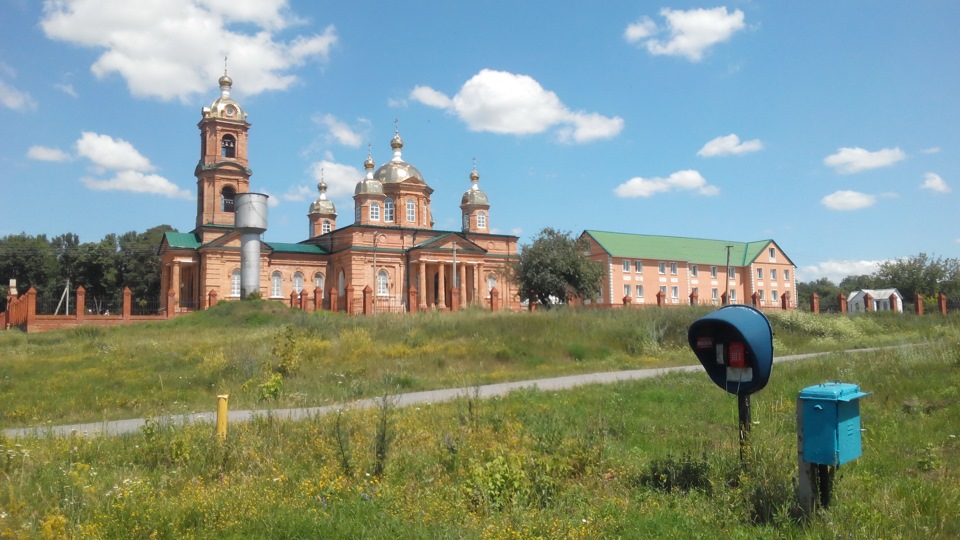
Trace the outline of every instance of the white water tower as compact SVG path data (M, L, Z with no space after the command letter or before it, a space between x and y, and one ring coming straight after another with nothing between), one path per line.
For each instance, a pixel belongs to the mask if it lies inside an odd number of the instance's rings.
M235 196L235 229L241 233L241 280L240 295L241 299L246 298L248 294L260 291L260 236L267 230L267 203L268 195L259 193L242 193Z

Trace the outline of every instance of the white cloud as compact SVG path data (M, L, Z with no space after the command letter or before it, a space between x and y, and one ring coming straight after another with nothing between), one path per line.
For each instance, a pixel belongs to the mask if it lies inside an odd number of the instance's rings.
M921 150L920 153L927 154L936 154L941 152L941 148L939 147L932 147Z
M661 9L660 14L665 18L669 37L665 41L653 37L661 31L651 19L645 17L636 23L630 24L625 31L624 36L627 41L645 47L652 55L664 55L683 56L694 62L699 62L710 47L729 40L736 32L745 28L744 15L740 9L728 14L725 6L711 9L673 10L667 8Z
M272 208L273 207L277 207L281 204L278 198L266 190L262 189L258 189L257 192L267 195L267 206Z
M356 130L332 115L328 114L315 118L315 121L326 128L330 136L340 144L346 146L355 148L360 146L363 141L363 136Z
M319 196L319 192L317 190L313 190L309 187L305 185L298 185L290 188L287 192L281 196L284 200L294 202L301 202L309 200L312 194L315 197Z
M739 138L736 134L729 134L729 135L718 137L708 142L698 151L697 155L703 157L712 157L730 155L737 155L755 152L761 150L763 146L762 142L758 139L741 142Z
M29 94L16 88L4 80L15 78L16 74L14 70L0 61L0 105L13 110L21 112L30 111L36 109L37 104Z
M821 199L821 204L832 210L847 211L857 210L872 206L876 203L876 196L849 190L841 190L826 196Z
M311 175L315 181L320 182L321 176L328 186L327 192L328 198L332 199L352 196L357 183L365 174L354 167L329 160L323 160L313 163L310 167Z
M833 168L841 174L850 174L872 169L890 166L906 157L905 153L898 148L887 148L872 152L858 147L851 148L843 147L833 154L824 158L824 164Z
M947 193L951 192L951 188L949 186L938 174L932 173L926 173L924 182L921 186L922 189L926 189L940 193Z
M676 190L694 191L701 195L714 196L719 194L719 188L708 184L699 172L695 170L684 170L673 173L665 179L657 177L648 179L640 177L635 177L616 187L614 191L617 196L622 198L649 197L659 193L663 193Z
M285 0L166 0L162 2L130 2L126 0L47 0L41 25L47 37L103 51L90 69L99 79L116 73L124 78L133 96L188 101L196 94L207 92L223 71L222 57L228 55L237 59L229 69L239 94L251 95L272 90L282 90L297 82L290 70L316 59L325 61L338 39L333 25L309 36L298 36L288 42L279 41L274 34L280 30L302 22L291 13ZM245 33L236 29L237 25L250 29Z
M77 99L78 94L75 90L71 84L58 84L54 84L55 88L72 97Z
M34 145L30 147L27 153L27 157L34 160L43 161L59 162L68 161L71 159L70 155L60 149Z
M183 190L168 180L158 175L148 174L133 170L118 171L113 179L102 180L86 177L80 179L91 190L112 191L127 191L136 193L157 194L172 198L193 199L193 194L189 191Z
M122 139L115 139L107 135L102 135L90 132L83 132L81 137L76 143L78 154L89 159L100 169L121 170L130 170L142 172L150 171L154 169L147 158L142 155L128 142Z
M606 117L596 113L589 113L569 110L553 92L546 90L532 77L487 69L483 69L464 84L453 99L429 87L416 86L409 97L427 106L444 109L455 115L466 124L471 131L490 132L500 134L524 135L541 133L557 127L556 135L561 142L585 143L595 140L612 138L622 132L624 121L619 117Z
M808 265L797 268L797 281L814 281L824 277L830 279L833 283L837 284L848 276L868 275L872 274L878 270L881 263L886 262L883 260L835 260L831 259L814 265Z

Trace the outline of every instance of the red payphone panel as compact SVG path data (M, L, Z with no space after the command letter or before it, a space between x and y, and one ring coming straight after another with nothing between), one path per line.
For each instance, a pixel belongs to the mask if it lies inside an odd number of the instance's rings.
M744 347L744 343L740 342L731 342L729 345L729 366L735 368L742 368L746 367Z

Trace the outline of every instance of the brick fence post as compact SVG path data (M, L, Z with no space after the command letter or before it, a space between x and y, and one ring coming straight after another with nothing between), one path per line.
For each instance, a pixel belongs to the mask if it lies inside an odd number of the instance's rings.
M495 287L493 287L490 292L490 306L492 312L497 312L499 307L499 290Z
M316 287L314 291L313 301L314 303L314 311L321 311L323 307L323 291L321 287Z
M348 284L345 288L344 295L345 310L348 316L353 316L353 311L354 288L352 284Z
M941 291L938 296L938 307L941 315L947 315L947 299L946 295Z
M329 307L330 311L335 312L339 312L339 295L337 289L331 289L329 296Z
M699 304L699 296L698 292L694 291L689 295L690 305L695 306Z
M754 292L751 296L751 298L752 306L758 309L761 307L759 296L759 292Z
M29 332L29 328L33 325L36 315L36 289L32 287L27 291L26 322L25 332Z
M721 305L724 306L728 305L729 303L728 293L725 290L725 292L721 294L720 299L721 297Z
M656 299L658 308L659 307L663 307L664 303L665 295L663 291L662 290L657 292Z
M407 308L410 313L416 313L418 308L418 295L415 287L411 285L408 290Z
M130 288L125 286L123 290L122 319L129 322L131 316L132 310L132 294Z
M211 289L208 294L208 307L211 308L215 307L218 303L218 294L215 289Z
M789 298L787 294L788 293L783 293L780 298L781 308L784 311L789 310L790 307L789 302Z
M869 312L874 311L873 306L873 301L874 299L871 294L865 292L864 297L864 311Z
M373 290L370 285L366 285L362 290L362 294L363 304L362 311L364 315L368 315L373 314Z
M917 315L921 316L924 314L923 297L921 293L915 293L915 311Z
M451 306L450 310L456 312L459 308L459 299L460 295L457 288L452 288L450 294Z
M625 295L622 299L622 303L624 307L631 305L633 300L631 296L627 295Z
M816 314L820 314L819 296L816 292L810 294L811 312Z
M85 297L85 288L82 286L78 286L76 290L76 305L75 314L77 322L82 322L86 316Z
M167 301L167 308L166 312L167 318L171 318L175 317L176 311L176 295L174 291L169 291Z
M847 298L843 293L839 293L837 298L840 311L840 313L845 314L847 313Z
M898 299L896 294L892 293L889 298L891 309L892 312L896 313L900 311L898 308Z

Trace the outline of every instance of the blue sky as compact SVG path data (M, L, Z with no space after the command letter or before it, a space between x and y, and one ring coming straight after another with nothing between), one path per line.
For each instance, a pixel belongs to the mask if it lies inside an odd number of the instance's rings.
M3 0L0 9L0 235L78 233L82 242L166 223L186 232L194 225L200 111L216 98L226 55L235 97L250 116L251 189L271 195L268 241L293 242L307 238L307 212L322 171L343 226L352 220L352 194L370 147L377 166L391 158L389 143L398 122L405 160L418 167L434 190L432 207L437 229L459 229L459 198L468 187L474 160L490 202L493 231L519 235L525 243L546 226L579 234L583 229L747 241L774 238L795 263L801 280L873 272L878 261L924 253L960 257L960 62L959 3L954 1L728 2L334 2L267 0L56 0Z

